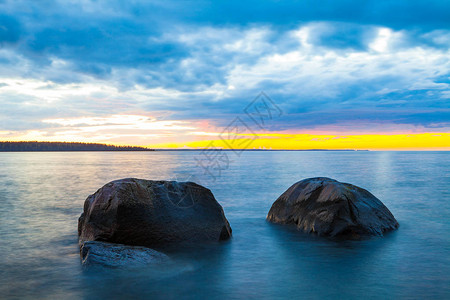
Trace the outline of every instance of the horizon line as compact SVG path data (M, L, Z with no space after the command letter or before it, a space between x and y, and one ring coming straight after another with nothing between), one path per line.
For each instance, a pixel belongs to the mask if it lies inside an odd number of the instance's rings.
M434 148L430 147L416 148L409 147L401 148L386 148L364 149L348 148L344 149L334 148L319 148L291 149L283 148L279 149L263 148L222 148L218 147L214 148L203 147L193 148L180 147L172 148L164 148L126 144L116 144L97 142L87 142L47 141L0 141L0 143L40 143L55 144L59 143L70 144L76 144L97 145L121 147L131 147L142 148L142 151L150 150L159 151L232 151L230 152L237 151L241 152L246 151L344 151L342 152L352 151L356 152L361 151L365 152L370 151L372 152L377 151L406 151L410 152L419 151L431 151L448 152L450 151L450 147L438 147ZM0 151L1 152L47 152L42 150L20 151ZM73 152L82 152L80 151L74 150ZM57 151L47 151L50 152L59 152ZM62 150L61 152L70 152ZM95 151L93 150L84 150L87 151ZM100 150L95 152L101 152Z

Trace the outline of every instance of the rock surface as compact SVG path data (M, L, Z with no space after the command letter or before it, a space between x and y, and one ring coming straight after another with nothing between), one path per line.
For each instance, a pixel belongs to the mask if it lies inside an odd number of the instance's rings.
M155 250L149 248L136 246L128 246L119 244L115 244L93 241L89 241L82 244L80 248L80 254L83 266L98 265L108 267L141 267L145 265L167 263L171 261L168 256Z
M309 233L315 233L322 236L344 236L356 239L362 235L371 235L380 236L389 231L397 229L399 225L393 215L381 201L365 189L349 184L339 182L329 178L319 177L306 179L295 183L274 202L267 216L268 221L281 224L295 224L299 230Z
M120 244L153 247L157 247L184 242L200 242L225 240L231 237L231 228L224 214L222 207L216 200L210 190L192 182L156 181L128 178L110 182L88 197L84 204L84 211L78 220L78 230L80 245L86 241L103 241Z

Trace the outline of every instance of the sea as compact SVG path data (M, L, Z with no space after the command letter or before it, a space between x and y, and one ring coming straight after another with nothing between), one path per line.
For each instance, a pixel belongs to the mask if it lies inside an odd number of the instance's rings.
M150 152L54 152L0 153L0 299L450 299L450 152L300 151L154 151ZM209 188L222 206L233 230L233 237L228 241L192 249L179 249L168 254L174 262L166 266L83 267L80 260L77 236L77 220L82 211L84 200L109 181L128 177L158 180L194 181ZM291 227L268 223L265 218L273 202L291 185L303 178L328 177L365 188L377 197L389 208L400 224L399 229L384 236L360 240L340 241L304 234Z

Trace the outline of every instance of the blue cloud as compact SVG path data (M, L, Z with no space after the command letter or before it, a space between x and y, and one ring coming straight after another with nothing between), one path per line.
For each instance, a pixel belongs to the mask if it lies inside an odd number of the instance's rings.
M0 45L13 44L17 42L20 38L21 32L21 27L19 22L13 17L6 15L0 15Z
M272 96L289 116L273 126L278 129L331 125L359 119L426 126L450 127L446 110L450 108L445 92L449 90L450 2L434 0L425 1L411 0L382 1L368 0L352 1L314 0L292 1L191 1L187 2L163 1L86 1L75 3L48 0L30 3L19 1L0 1L0 76L51 81L60 84L100 82L118 89L116 97L125 99L133 109L171 112L170 118L187 119L212 119L219 125L224 125L235 116L240 114L247 103L262 90ZM30 106L20 104L26 101L35 103L34 109L46 100L8 94L8 101L4 96L0 101L5 108L3 128L18 128L16 121L41 118L61 114L61 110L51 106L37 111L31 116ZM70 111L66 114L113 113L69 97L58 104ZM129 98L137 96L131 93L137 85L147 89L160 89L177 92L177 96L157 100L143 95L139 101ZM380 33L380 28L388 28L393 40L373 45ZM89 99L107 98L92 94ZM297 121L296 116L308 116ZM303 28L308 32L297 32Z
M418 27L425 28L449 28L450 22L450 5L448 1L438 0L425 1L421 0L398 0L394 1L366 0L357 1L349 0L338 1L330 0L310 0L280 1L276 0L262 1L246 1L244 6L242 1L214 1L203 6L198 4L205 1L192 2L197 7L196 11L198 20L220 24L234 23L245 24L258 22L285 25L314 21L336 21L386 26L397 29Z
M316 27L312 34L311 38L309 40L312 44L329 48L334 48L348 50L348 49L361 50L367 50L368 42L369 40L373 39L376 34L376 30L372 27L362 25L353 23L330 22Z
M339 21L326 30L316 34L314 43L339 48L353 47L360 49L369 33L360 24L380 25L396 29L413 28L426 31L450 28L450 4L446 1L355 1L308 0L283 2L277 1L249 1L244 5L239 1L190 1L181 6L178 2L166 1L125 3L120 1L104 2L100 1L84 2L86 7L50 1L32 3L31 13L22 13L22 2L5 2L3 10L11 14L0 17L0 41L12 43L24 40L21 52L30 57L45 63L49 63L46 57L53 56L76 61L84 72L101 75L108 71L104 66L96 67L91 64L104 64L134 67L147 67L164 64L169 61L182 59L189 55L190 49L183 48L178 41L160 41L161 36L171 31L188 26L239 26L244 28L252 24L267 24L274 27L291 28L312 21ZM21 26L26 29L21 36ZM111 11L119 12L114 15Z

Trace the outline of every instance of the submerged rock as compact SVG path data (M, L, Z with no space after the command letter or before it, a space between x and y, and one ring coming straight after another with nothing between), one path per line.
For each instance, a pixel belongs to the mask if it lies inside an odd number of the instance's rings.
M134 245L150 247L158 247L176 243L189 242L201 242L225 240L231 237L231 228L224 214L222 207L216 200L210 190L192 182L156 181L129 178L110 182L88 197L84 204L84 211L78 220L78 231L80 244L86 241L103 241L128 245Z
M315 233L322 236L344 236L356 239L362 235L371 235L380 236L389 231L397 229L399 225L393 215L383 203L368 191L353 185L339 182L329 178L320 177L306 179L295 183L274 202L267 216L268 221L281 224L295 224L299 230L309 233Z
M168 256L155 250L149 248L136 246L130 246L93 241L89 241L82 244L81 243L80 252L81 259L84 266L96 265L108 267L140 267L146 265L167 263L171 261Z

